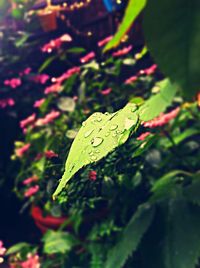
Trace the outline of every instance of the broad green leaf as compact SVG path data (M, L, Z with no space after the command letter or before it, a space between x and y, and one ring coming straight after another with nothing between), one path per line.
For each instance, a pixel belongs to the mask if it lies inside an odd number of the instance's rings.
M104 50L105 51L117 46L120 42L123 37L127 32L130 28L132 24L137 17L143 9L145 7L147 0L129 0L128 6L127 6L124 17L121 23L117 32L114 36L112 40L107 44Z
M197 179L194 180L192 184L187 187L183 190L184 197L185 197L187 201L191 202L200 206L200 173L198 173L194 175Z
M170 200L168 206L169 207L164 207L163 211L165 216L166 228L165 240L163 246L163 258L165 263L164 268L193 268L197 267L198 259L200 255L200 218L200 211L198 207L189 206L185 201L181 199L182 200Z
M153 96L148 100L146 101L144 105L141 106L139 110L140 118L143 121L147 121L151 120L156 117L160 115L160 113L164 112L168 106L170 106L176 93L176 87L167 79L166 79L156 84L160 87L160 92L154 96Z
M148 205L143 205L138 209L131 219L128 224L125 228L121 236L119 241L108 253L108 258L106 262L104 267L107 268L122 268L127 260L132 254L133 252L137 250L141 240L151 223L153 219L154 213L155 212L153 207L149 207Z
M128 103L124 108L112 114L106 113L105 114L97 112L92 115L84 122L71 147L66 163L65 167L65 171L60 183L55 193L54 192L54 197L60 193L67 183L75 173L83 167L91 163L96 162L106 156L110 152L120 145L124 143L128 138L132 130L133 130L138 126L139 118L137 111L137 106L132 103Z
M56 231L49 230L44 236L42 240L43 240L44 244L44 252L48 254L63 253L65 253L69 251L73 247L76 245L77 245L77 240L70 234L66 232Z
M169 77L172 81L178 84L187 96L194 96L194 93L198 91L200 87L200 49L199 51L200 43L200 0L164 0L155 2L154 0L149 0L145 9L145 17L144 24L145 36L148 48L158 65L165 75Z

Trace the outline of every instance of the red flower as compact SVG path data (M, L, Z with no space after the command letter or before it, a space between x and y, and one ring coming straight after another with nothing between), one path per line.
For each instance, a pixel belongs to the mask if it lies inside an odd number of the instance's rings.
M45 84L49 78L49 75L45 74L37 74L39 75L34 75L36 76L32 77L32 80L36 83Z
M31 145L29 142L28 144L26 144L20 148L16 149L15 152L17 156L21 158L29 149Z
M178 106L177 108L168 113L164 114L162 114L156 118L147 122L145 122L143 123L144 127L146 127L153 128L162 126L168 123L168 122L176 117L180 110L180 109Z
M4 82L4 86L5 85L9 86L14 89L15 88L21 85L21 79L19 78L13 78L9 80L5 80Z
M156 70L157 69L157 65L155 64L152 65L152 66L146 69L140 71L139 74L142 75L144 74L149 75L153 74Z
M112 56L114 57L118 57L128 54L132 49L133 48L132 45L129 45L129 46L119 50L115 52L113 52Z
M50 123L55 119L60 116L60 112L59 111L55 111L53 110L43 118L39 118L36 122L35 125L37 126L41 126L46 125Z
M35 175L33 175L33 176L26 179L22 182L25 186L26 185L33 183L31 182L34 182L38 180L38 177Z
M58 157L58 154L57 154L51 150L47 151L45 153L46 158L50 159L54 157Z
M90 180L95 181L97 177L97 172L95 171L90 171L88 176Z
M43 51L41 52L47 53L45 52L50 53L54 50L57 49L59 49L60 48L63 42L71 42L72 40L71 36L69 34L65 34L60 37L50 41L50 42L44 45L41 50Z
M108 88L106 89L101 91L100 93L105 96L110 94L112 92L112 88Z
M29 197L35 194L39 191L39 185L34 185L36 186L33 186L26 190L24 194L24 197Z
M12 106L16 104L15 103L14 99L10 98L6 98L8 99L4 99L0 100L0 108L4 109L5 108L8 106Z
M95 54L93 51L89 53L80 59L81 64L82 63L86 63L95 58Z
M114 36L109 36L105 38L104 39L99 41L98 44L99 47L101 47L108 43L113 37Z
M146 139L146 137L150 135L152 133L148 132L144 132L146 133L142 133L137 139L137 140L142 141Z
M36 115L35 113L31 115L25 119L21 121L20 122L20 126L21 128L25 128L27 126L31 124L35 121Z
M127 84L131 84L137 80L138 78L138 76L133 76L129 78L123 83Z
M42 99L35 101L35 102L33 106L34 108L38 108L45 102L45 98L42 98Z

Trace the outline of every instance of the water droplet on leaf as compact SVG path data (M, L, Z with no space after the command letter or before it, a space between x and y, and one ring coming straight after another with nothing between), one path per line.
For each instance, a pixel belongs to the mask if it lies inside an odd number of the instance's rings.
M85 138L89 137L92 133L94 130L93 128L92 130L88 130L84 135Z
M112 131L118 128L118 125L114 124L116 125L111 125L110 128L111 132Z
M103 142L103 138L99 137L94 137L96 138L93 138L91 142L93 147L97 147L98 146Z

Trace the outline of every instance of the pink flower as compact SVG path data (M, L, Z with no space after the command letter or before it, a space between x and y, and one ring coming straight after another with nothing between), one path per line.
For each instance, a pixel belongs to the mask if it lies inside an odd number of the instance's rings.
M65 34L60 37L50 41L50 42L46 44L41 48L42 52L47 53L45 52L50 53L54 50L57 49L59 49L60 48L63 42L71 42L72 40L71 36L69 34Z
M112 56L114 57L118 57L128 54L132 49L133 48L132 45L129 45L129 46L119 50L115 52L113 52Z
M3 241L0 240L0 263L3 263L4 259L3 256L5 255L6 251L6 249L3 245Z
M26 179L22 182L25 186L26 185L33 183L31 182L36 182L38 179L39 178L35 175L33 175L33 176Z
M144 132L146 133L142 133L138 138L137 136L137 140L142 141L144 141L146 138L148 136L152 133L148 132Z
M88 175L89 179L93 181L95 181L97 177L97 172L95 171L90 171Z
M20 127L23 128L24 128L31 124L35 121L36 115L34 112L33 114L28 117L25 119L20 121Z
M112 92L112 88L108 88L106 89L101 91L100 93L105 96L110 94Z
M101 47L108 43L113 37L114 36L109 36L107 37L102 40L98 42L98 46Z
M61 87L60 83L55 83L57 84L54 84L46 88L44 92L46 95L52 93L57 93L61 91Z
M35 125L37 126L41 126L46 125L50 123L55 119L60 116L60 112L59 111L55 111L53 110L43 118L39 118L36 122Z
M54 157L58 157L58 154L57 154L51 150L47 151L45 153L46 158L50 159Z
M71 76L80 72L80 67L74 67L68 70L60 76L61 77L56 78L56 82L61 84L62 82L71 77Z
M154 118L154 119L147 122L144 122L143 125L145 127L153 128L158 127L160 127L168 123L168 122L176 117L180 110L180 109L178 106L177 108L168 113L164 114L162 114L156 118Z
M15 152L17 156L21 158L29 149L31 145L29 142L28 144L26 144L20 148L16 149Z
M49 78L49 75L45 74L37 74L39 75L35 75L32 79L35 83L45 84Z
M31 72L31 69L32 68L28 67L26 68L21 72L19 74L20 76L27 75Z
M39 185L34 185L36 186L33 186L26 190L24 194L24 197L29 197L35 194L39 191Z
M27 259L26 261L20 263L21 267L22 268L40 268L41 266L39 259L39 257L36 253L35 255L28 254Z
M34 108L38 108L45 102L45 98L42 98L42 99L35 101L35 102L33 106Z
M9 80L5 80L4 82L4 86L5 85L9 86L14 89L15 88L21 85L21 79L19 78L13 78Z
M141 75L146 74L144 75L149 75L153 74L156 70L157 69L157 65L155 64L152 65L152 66L146 69L140 71L139 74Z
M131 84L137 80L139 78L137 76L133 76L131 77L124 81L126 82L123 83L127 84Z
M16 103L15 102L12 98L6 98L8 99L4 99L0 100L0 108L4 109L5 108L8 106L12 106Z
M93 51L89 53L80 59L81 64L82 63L86 63L95 58L95 54Z

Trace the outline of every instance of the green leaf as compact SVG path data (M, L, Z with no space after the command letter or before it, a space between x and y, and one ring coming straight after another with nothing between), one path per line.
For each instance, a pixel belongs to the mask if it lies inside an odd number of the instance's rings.
M6 255L9 255L14 254L19 252L25 248L30 247L30 244L29 244L25 242L21 242L19 243L18 243L11 247L6 251Z
M132 217L128 224L125 228L119 241L115 246L115 247L108 252L108 258L106 262L104 267L107 268L119 268L124 267L124 265L129 256L131 256L133 252L137 250L138 247L143 236L147 230L151 223L154 215L154 207L150 207L146 205L144 205L140 207Z
M56 231L49 230L44 236L42 240L43 240L44 244L44 251L46 254L65 253L69 251L73 247L76 245L77 245L77 240L70 234L66 232Z
M78 54L86 52L86 50L84 48L80 47L74 47L72 48L71 48L66 51L67 53Z
M83 167L91 163L96 162L106 156L107 154L126 141L130 134L138 125L139 117L137 111L137 106L129 102L124 108L112 114L106 113L105 114L97 112L92 115L84 122L71 147L66 163L65 167L65 171L60 183L54 194L54 197L60 193L67 183L75 173ZM124 135L126 136L124 140Z
M158 85L156 86L160 87L160 92L154 96L153 96L148 100L146 101L144 105L141 106L139 110L140 118L143 121L147 121L151 120L160 115L160 113L164 112L168 106L170 106L176 93L176 88L173 84L172 85L168 79L166 79L162 81L156 84Z
M163 248L163 257L165 264L164 268L195 268L199 258L200 254L200 227L200 212L198 207L190 206L183 200L170 200L167 209L164 206L164 211L166 226L166 231L165 240Z
M130 28L132 24L137 17L145 6L147 1L148 0L130 0L126 9L124 17L121 23L117 32L113 38L106 46L104 50L105 51L117 46L120 42L123 37Z
M54 55L52 56L48 58L47 57L47 61L46 59L43 64L40 66L39 71L40 73L46 69L58 56L56 55Z
M145 10L145 17L144 24L145 36L148 48L160 68L171 80L179 85L187 96L194 96L194 93L198 91L200 87L200 49L199 51L200 43L200 0L169 0L157 1L155 5L155 0L149 0Z

